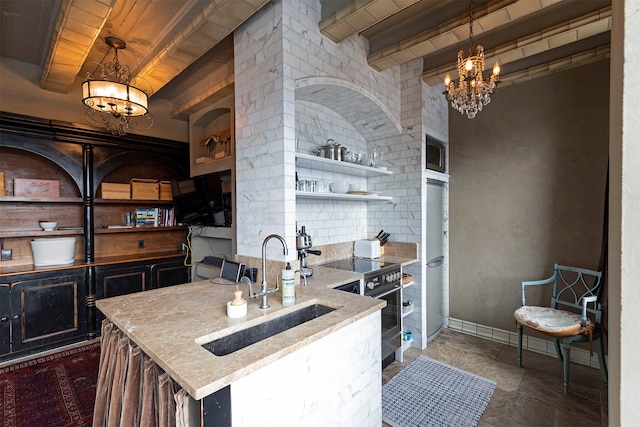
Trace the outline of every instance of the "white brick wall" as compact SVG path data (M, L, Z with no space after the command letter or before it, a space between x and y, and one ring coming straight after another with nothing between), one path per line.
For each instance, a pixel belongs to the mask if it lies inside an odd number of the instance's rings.
M381 381L380 315L379 311L281 359L254 373L231 384L232 421L234 426L381 426Z
M350 202L326 200L319 202L315 200L301 199L296 202L296 218L300 228L303 224L308 232L312 237L313 244L317 246L359 239L367 237L367 204L362 202ZM305 101L296 101L296 123L297 151L306 154L313 154L313 150L326 143L326 139L330 138L345 146L351 151L366 152L366 142L360 133L346 120L332 110L319 104ZM367 180L363 177L350 176L328 171L321 171L298 167L297 171L300 180L317 180L317 185L326 187L333 181L346 181L362 190L367 190Z
M382 106L392 121L400 121L399 69L376 72L366 62L368 44L366 39L356 35L337 45L319 33L320 4L318 0L276 0L268 4L235 32L236 139L238 254L260 256L261 241L267 235L274 232L283 235L291 248L295 243L295 221L305 225L317 244L339 243L367 237L372 230L367 225L367 204L363 202L330 203L295 202L295 159L296 141L302 152L307 152L331 138L350 148L363 150L367 147L386 145L386 141L366 140L352 125L359 117L349 117L349 121L317 102L319 98L296 102L295 81L312 77L338 79L353 85L349 88L373 99L372 105ZM306 177L337 181L340 176L320 176L308 170L299 172ZM373 132L379 123L362 123L369 115L365 109L359 125ZM381 177L370 181L368 190L378 189ZM275 248L269 248L269 258L282 259ZM355 185L365 185L364 179L349 178ZM334 232L338 220L343 231L338 234Z
M269 3L234 32L235 64L236 160L237 250L239 254L257 257L261 256L261 243L268 234L277 233L285 238L290 249L286 260L295 259L295 175L294 171L295 135L295 116L293 82L286 74L291 70L283 61L283 24L282 3L277 1ZM283 260L282 252L278 245L268 245L269 258Z
M305 226L315 245L346 242L373 236L381 229L391 233L391 240L420 243L420 264L409 268L417 284L407 292L416 305L416 312L407 318L407 325L414 334L414 346L426 346L426 328L423 242L425 237L424 199L426 192L426 176L423 147L426 132L447 142L448 109L440 87L430 89L421 81L422 59L380 73L367 65L368 41L357 34L337 44L319 34L320 0L273 0L235 32L236 141L237 151L237 246L238 254L259 257L263 237L274 232L285 237L291 249L288 259L295 258L295 221ZM327 184L333 180L346 179L365 190L395 197L391 203L320 201L313 199L295 200L295 151L310 153L329 138L354 150L382 149L386 154L383 164L393 170L393 175L365 179L299 168L299 179L316 179ZM270 245L268 258L283 259L276 245Z

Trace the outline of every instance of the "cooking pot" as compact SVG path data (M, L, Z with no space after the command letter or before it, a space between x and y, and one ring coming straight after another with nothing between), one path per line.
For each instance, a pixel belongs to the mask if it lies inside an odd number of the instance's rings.
M348 149L340 144L335 143L333 139L329 139L326 145L322 146L315 150L314 149L314 154L318 155L318 156L330 159L341 161L343 160L346 153L348 153Z

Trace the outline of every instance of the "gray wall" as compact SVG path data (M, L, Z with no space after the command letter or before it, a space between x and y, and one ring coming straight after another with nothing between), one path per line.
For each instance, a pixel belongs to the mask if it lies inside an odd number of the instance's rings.
M514 329L513 310L520 305L520 281L545 278L551 275L554 262L596 269L600 258L608 150L609 61L601 61L531 81L507 86L498 90L489 105L472 121L452 109L449 116L450 178L450 317L507 330ZM529 303L548 305L546 294L536 294Z

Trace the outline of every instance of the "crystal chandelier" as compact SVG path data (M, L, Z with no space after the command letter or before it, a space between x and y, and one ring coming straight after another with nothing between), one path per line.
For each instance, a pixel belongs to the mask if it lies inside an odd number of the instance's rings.
M153 124L153 118L148 111L148 98L151 94L151 88L145 91L136 87L131 79L131 73L128 66L120 64L118 58L118 49L126 49L126 43L121 39L114 37L106 37L106 42L114 51L114 60L103 65L95 62L96 66L93 72L87 71L82 86L82 99L86 117L90 123L99 127L103 127L114 135L124 136L129 130L135 128L141 130L149 129Z
M452 107L462 114L466 114L469 119L473 119L480 110L491 101L490 95L497 89L498 80L500 71L500 66L498 62L494 63L493 72L489 78L485 80L483 76L484 66L484 46L478 45L476 51L476 55L472 55L473 49L473 1L471 1L469 15L469 56L465 59L463 50L458 51L458 64L457 68L459 76L459 83L457 87L448 73L445 78L445 89L444 93L447 100L451 102Z

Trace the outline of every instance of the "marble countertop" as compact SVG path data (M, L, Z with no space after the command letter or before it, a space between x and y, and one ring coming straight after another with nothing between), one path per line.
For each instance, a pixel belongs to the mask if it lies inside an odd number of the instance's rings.
M229 318L226 313L226 303L232 299L236 284L218 284L206 280L105 299L96 301L96 306L120 329L197 401L245 376L303 347L383 308L387 302L383 300L337 291L330 288L362 278L361 274L323 268L318 268L308 286L296 286L297 298L296 305L289 307L282 306L280 290L269 296L270 310L264 311L258 309L260 299L248 299L246 286L240 285L244 297L248 302L247 316L240 318ZM225 356L216 356L201 346L205 343L298 309L317 302L337 309L332 312Z
M386 255L382 255L380 259L385 262L391 263L395 263L399 264L404 267L415 263L419 261L416 257L418 255L411 254L413 255L409 258L402 256Z
M312 276L307 278L307 282L308 286L323 286L332 288L364 278L363 274L341 270L333 268L324 267L321 265L310 265L314 273ZM404 266L412 264L419 261L417 259L394 256L384 255L379 258L379 260L388 263L395 263Z

